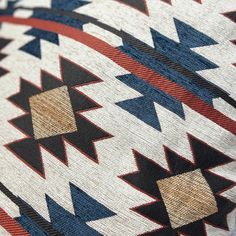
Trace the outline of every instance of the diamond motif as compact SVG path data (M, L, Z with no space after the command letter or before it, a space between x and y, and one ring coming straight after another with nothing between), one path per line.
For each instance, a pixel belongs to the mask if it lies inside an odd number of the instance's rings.
M47 91L29 98L30 105L35 139L39 139L66 133L71 133L77 131L77 128L73 111L69 95L67 86L63 86L58 88Z
M168 213L171 225L174 229L198 220L210 215L218 211L217 204L214 196L206 180L202 174L200 169L189 172L160 180L156 181L159 188Z

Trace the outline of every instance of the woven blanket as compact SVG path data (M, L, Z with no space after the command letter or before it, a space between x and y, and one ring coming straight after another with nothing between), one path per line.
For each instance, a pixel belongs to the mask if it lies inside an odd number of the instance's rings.
M236 0L0 0L0 236L29 236L134 236L138 235L153 236L236 236L236 130Z

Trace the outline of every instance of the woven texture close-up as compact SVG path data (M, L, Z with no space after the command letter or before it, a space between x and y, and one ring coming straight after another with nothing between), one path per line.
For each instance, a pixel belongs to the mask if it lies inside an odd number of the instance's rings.
M236 236L236 0L0 0L0 236L199 236Z

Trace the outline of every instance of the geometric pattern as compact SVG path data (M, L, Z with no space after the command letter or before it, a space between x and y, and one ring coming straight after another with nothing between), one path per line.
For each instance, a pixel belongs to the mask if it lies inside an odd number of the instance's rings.
M231 12L226 12L222 14L225 16L235 23L236 23L236 11L229 11ZM234 44L236 44L236 40L234 39L230 41ZM233 63L234 66L236 66L236 63Z
M1 50L8 45L11 41L10 39L2 38L0 38L0 50ZM7 74L8 71L5 69L1 67L0 68L0 76L2 76L6 74ZM4 53L0 52L0 61L4 59L6 56Z
M210 105L212 106L213 100L220 97L231 104L232 106L236 107L236 102L219 88L214 85L209 83L203 78L195 73L196 71L217 68L218 66L202 56L193 51L192 48L208 46L217 44L217 42L190 26L179 20L174 18L176 29L179 37L180 43L166 37L153 29L151 29L152 38L154 43L155 49L154 49L131 37L127 36L123 37L123 44L120 48L123 52L147 65L170 80L176 82L187 89ZM177 100L147 83L139 78L132 75L124 75L117 78L143 95L137 98L126 100L116 104L121 107L147 124L158 130L162 130L158 122L154 106L154 102L158 103L179 116L184 119L184 114L182 104ZM178 66L172 66L178 62Z
M196 170L171 177L156 181L166 207L172 228L174 229L193 222L199 220L217 212L218 211L216 202L212 192L206 180L202 174L200 169Z
M31 29L25 33L27 35L31 35L35 37L35 39L34 39L25 45L20 48L20 50L21 50L32 55L36 57L41 58L40 41L42 39L47 41L58 45L59 44L58 35L53 33L41 30L35 29Z
M7 99L25 111L25 115L15 118L9 122L25 134L26 138L14 141L5 146L31 168L44 177L44 169L42 161L40 147L47 149L53 155L65 164L67 164L67 160L65 148L65 141L69 143L87 156L87 157L96 162L98 161L94 144L95 141L110 137L110 135L87 120L79 113L85 110L97 109L99 106L77 90L78 87L90 83L96 83L101 81L99 79L82 68L62 58L61 57L62 79L59 79L43 71L41 77L41 88L36 87L22 79L20 92ZM65 116L66 109L70 112ZM40 108L43 112L37 113ZM51 102L44 102L46 100ZM71 105L69 101L73 102Z
M64 0L31 1L27 0L2 0L0 4L0 170L0 234L25 235L156 235L175 236L179 235L204 236L230 235L234 230L236 200L235 176L236 164L236 109L235 75L236 47L235 0L191 0L187 1L177 0L106 0L102 1Z
M139 97L115 103L120 107L127 111L141 120L147 124L158 130L161 130L161 126L156 113L154 102L158 103L179 116L184 119L184 114L182 104L177 100L162 91L152 87L139 78L134 76L135 75L125 75L116 77L121 81L134 89L144 95L144 96Z
M220 193L234 186L234 182L214 174L209 170L217 166L233 162L232 159L192 136L188 136L191 145L195 161L192 163L166 147L165 152L170 171L163 168L138 152L134 151L134 154L138 169L138 171L120 176L126 182L137 189L153 197L156 201L144 205L133 208L134 211L162 225L164 227L154 231L149 235L158 235L158 233L166 235L191 234L192 235L204 235L204 222L215 225L223 229L228 229L227 218L227 214L235 208L236 204L221 196ZM198 232L193 232L195 228ZM197 206L199 203L201 207Z
M54 44L58 45L59 43L58 35L54 33L47 31L36 29L31 29L24 34L28 35L32 35L36 38L34 39L19 49L21 50L32 55L36 57L41 58L41 51L40 40L45 40ZM72 10L88 4L89 2L82 0L84 1L78 0L73 0L69 2L66 0L59 1L53 0L51 2L51 9L72 11ZM36 12L32 15L36 18L41 18L54 19L65 24L73 25L80 28L82 27L82 25L78 20L77 22L72 20L68 17L62 15L58 16L51 13L47 15L45 12L41 12L40 10Z
M72 184L70 184L72 199L74 205L75 215L73 215L64 209L48 196L46 196L47 205L49 210L50 218L51 222L48 222L34 211L28 204L21 199L13 195L6 187L1 184L0 189L14 202L19 206L20 210L20 216L14 219L26 230L32 235L62 235L67 234L69 231L71 235L75 234L80 235L102 235L87 225L86 222L98 220L104 218L110 217L116 215L114 213L92 198L87 194L83 191Z
M66 86L61 87L44 92L38 95L35 95L29 98L29 103L30 103L32 119L34 134L35 139L39 139L57 135L65 133L71 133L77 131L75 120L70 101L68 90Z

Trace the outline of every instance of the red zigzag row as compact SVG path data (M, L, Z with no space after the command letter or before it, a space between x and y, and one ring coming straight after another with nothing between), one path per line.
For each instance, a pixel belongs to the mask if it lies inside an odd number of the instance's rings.
M66 36L75 40L93 49L107 57L131 73L144 80L153 86L158 88L167 93L178 100L182 102L195 111L206 117L210 120L232 133L236 135L236 122L219 111L215 109L206 103L201 99L193 94L189 91L177 84L169 80L157 73L151 69L143 65L127 55L118 49L113 47L107 43L87 33L82 31L63 24L50 21L33 18L21 18L9 16L0 16L0 22L6 22L21 25L26 25L43 30L52 32Z

